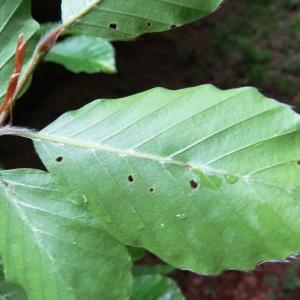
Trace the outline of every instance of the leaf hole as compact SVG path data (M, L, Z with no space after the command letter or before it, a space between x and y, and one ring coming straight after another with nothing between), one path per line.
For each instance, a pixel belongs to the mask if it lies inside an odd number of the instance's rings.
M192 189L197 189L198 185L198 183L194 180L190 180L190 185Z
M150 188L149 191L149 192L153 193L155 191L154 188Z
M59 163L63 161L64 158L61 156L60 156L56 158L56 162L60 162Z
M118 26L117 27L117 23L110 23L109 26L110 29L116 30Z
M128 181L131 183L134 182L134 178L133 175L129 175L128 177Z
M174 29L178 27L174 24L169 27L172 29Z
M149 21L147 24L148 27L151 27L152 25L151 21L150 23Z

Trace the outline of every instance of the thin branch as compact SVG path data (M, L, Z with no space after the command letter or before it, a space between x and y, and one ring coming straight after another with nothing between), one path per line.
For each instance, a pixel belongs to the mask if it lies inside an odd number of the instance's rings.
M25 54L26 50L26 43L25 43L23 34L19 36L17 43L15 61L15 68L9 82L6 94L5 95L2 103L0 106L0 117L4 112L9 111L10 115L10 124L12 121L12 109L13 103L12 101L16 93L18 82L24 61Z
M103 0L94 0L82 10L68 20L63 23L58 27L49 32L38 44L29 63L28 67L22 76L19 81L20 71L17 77L15 71L11 78L12 86L8 88L7 97L9 97L9 100L5 99L3 103L0 108L0 127L4 125L9 113L11 116L10 124L12 120L12 110L17 100L19 95L26 83L33 73L37 66L45 55L47 54L56 43L60 35L64 32L66 28L73 24L78 19L87 13L96 5ZM19 61L17 61L21 58L16 52L16 68L23 65L24 56L21 64L19 66Z

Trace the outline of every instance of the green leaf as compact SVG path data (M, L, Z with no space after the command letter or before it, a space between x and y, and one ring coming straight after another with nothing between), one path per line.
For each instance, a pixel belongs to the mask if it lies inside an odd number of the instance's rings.
M134 278L132 294L130 299L133 300L185 300L180 290L174 281L168 278L163 277L160 275L145 275Z
M86 213L85 209L64 198L57 190L49 175L40 171L31 170L0 171L0 251L2 255L6 272L6 279L20 284L26 291L30 300L83 299L112 299L116 300L128 299L131 287L130 258L125 247L99 228L98 223Z
M0 283L0 299L3 300L26 300L27 298L25 291L15 284L10 283L5 281L1 282Z
M129 245L127 248L130 255L133 261L137 261L144 257L144 256L146 252L146 250L142 248L130 247Z
M3 300L25 300L28 298L27 297L24 291L18 286L9 282L5 281L3 269L3 264L0 256L0 299Z
M107 231L128 245L145 248L177 268L188 269L202 273L215 274L225 269L251 269L257 263L263 260L283 259L290 254L300 252L300 140L300 117L287 106L266 98L253 88L232 89L223 91L209 85L198 87L174 91L159 88L118 100L108 100L96 101L77 111L65 114L41 132L29 132L25 135L34 139L37 152L63 192L78 201L83 197L89 199L90 209Z
M106 40L100 37L95 37L89 36L80 35L68 37L64 40L57 43L51 50L44 60L57 63L64 65L69 70L76 73L82 72L91 73L101 72L110 73L116 72L115 61L115 55L113 46Z
M129 0L125 1L115 0L62 0L62 18L64 23L73 25L69 26L75 30L88 34L101 36L106 38L123 40L130 39L147 32L158 32L163 31L192 22L214 11L220 4L223 0L159 0L149 0L145 1L137 0Z
M167 275L175 270L172 266L168 265L159 265L151 266L137 265L136 267L135 265L132 272L134 277L140 276L143 275L157 275L155 274L163 275Z
M37 31L39 27L38 23L31 18L30 11L30 0L1 0L0 25L0 43L1 47L0 52L0 103L5 94L10 77L14 69L14 58L17 42L19 35L23 33L28 45L26 58L25 62L28 61L33 51L30 39L32 38ZM26 68L26 65L23 69L23 72Z

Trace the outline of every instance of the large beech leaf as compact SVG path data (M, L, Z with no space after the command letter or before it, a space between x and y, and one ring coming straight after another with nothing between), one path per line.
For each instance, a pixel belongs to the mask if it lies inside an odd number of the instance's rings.
M81 299L112 299L117 300L128 299L131 287L130 259L125 246L121 244L99 228L98 223L86 213L84 208L76 205L63 197L56 189L50 176L40 171L32 170L17 170L15 171L1 171L0 176L0 250L4 263L6 279L20 284L25 289L30 300Z
M14 57L18 38L20 34L24 34L24 38L27 42L29 44L27 48L27 57L27 62L32 53L32 44L27 40L31 39L39 27L38 23L31 18L30 9L30 0L1 0L0 7L0 81L0 103L6 91L9 80L14 68Z
M62 19L65 24L71 23L71 28L88 34L96 35L111 39L129 39L147 32L156 32L163 31L192 22L214 11L220 4L223 0L146 0L121 0L62 0Z
M262 260L283 259L290 254L300 252L300 166L300 117L287 106L266 98L253 88L242 88L223 91L209 85L174 91L159 88L118 100L108 100L96 101L77 111L65 114L52 124L40 132L26 132L26 136L34 139L37 151L63 192L79 202L88 199L88 206L107 231L125 243L133 246L146 248L176 267L203 273L215 274L226 268L249 269Z

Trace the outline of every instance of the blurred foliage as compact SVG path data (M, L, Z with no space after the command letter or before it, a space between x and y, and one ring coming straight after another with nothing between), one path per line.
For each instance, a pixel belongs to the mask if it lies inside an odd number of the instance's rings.
M299 85L300 87L300 54L299 50L300 38L300 0L268 0L264 1L258 0L240 0L238 1L229 1L225 3L225 7L217 22L212 22L213 30L213 49L211 54L206 57L207 65L214 72L219 72L223 74L220 76L216 73L215 83L223 87L230 87L242 85L254 85L265 90L271 90L273 94L275 89L275 96L289 98L293 104L299 104L300 100ZM215 60L216 56L223 59L218 59L218 64L215 69Z

